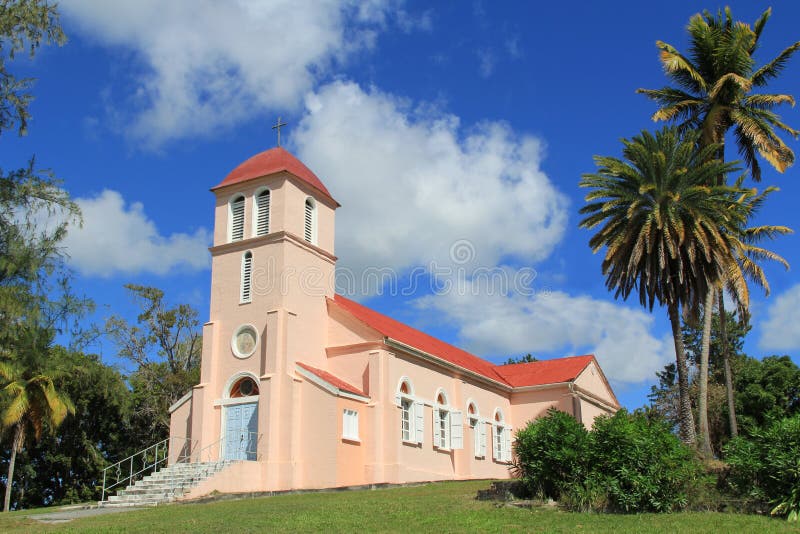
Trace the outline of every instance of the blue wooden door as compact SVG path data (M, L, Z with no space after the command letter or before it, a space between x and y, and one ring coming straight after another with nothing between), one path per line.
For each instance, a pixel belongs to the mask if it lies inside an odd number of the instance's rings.
M228 460L257 460L257 446L258 416L257 403L249 403L247 404L235 405L226 407L224 458Z

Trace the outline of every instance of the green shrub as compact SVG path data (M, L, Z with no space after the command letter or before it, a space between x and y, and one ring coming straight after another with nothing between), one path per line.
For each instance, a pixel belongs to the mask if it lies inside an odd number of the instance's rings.
M689 486L699 473L693 452L679 441L664 422L657 420L649 420L644 414L638 413L631 414L623 409L612 416L598 418L590 435L590 459L592 485L606 487L609 508L615 511L628 512L666 512L686 507Z
M664 512L686 507L687 493L699 473L698 465L691 450L679 441L664 422L650 420L643 414L631 414L622 409L613 416L597 418L593 431L589 432L570 415L551 409L546 416L531 423L517 434L515 444L517 474L533 495L557 499L567 508L580 511Z
M731 469L727 481L731 489L737 494L759 503L765 511L769 510L775 515L785 516L790 520L797 521L800 514L800 414L776 421L764 429L754 430L749 437L736 437L724 449L725 459Z
M586 476L588 453L588 431L574 417L555 409L550 409L545 416L529 423L527 427L517 432L515 441L516 473L531 495L543 498L559 499L564 491L569 491L575 484L582 484Z

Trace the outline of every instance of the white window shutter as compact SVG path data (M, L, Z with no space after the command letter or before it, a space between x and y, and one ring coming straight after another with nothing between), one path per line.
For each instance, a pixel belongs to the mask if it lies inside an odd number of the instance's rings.
M260 236L265 235L269 233L269 223L270 201L271 195L269 190L266 190L260 193L256 199L257 205L257 221L256 234Z
M486 458L487 440L487 436L486 423L479 421L478 424L479 432L477 433L479 441L479 445L477 449L479 457Z
M243 239L244 235L244 219L245 201L243 196L231 203L231 241L235 241Z
M492 438L493 452L493 459L498 461L502 461L500 448L499 450L498 446L498 441L497 436L499 431L501 427L497 425L493 425L493 434Z
M433 414L433 446L441 448L445 445L440 440L441 435L440 428L441 421L440 412L438 408L435 405L432 410Z
M450 449L463 449L463 412L455 411L450 413Z
M401 396L399 392L395 394L395 405L399 407L401 406Z
M248 252L243 255L242 268L240 302L245 303L251 302L251 288L252 266L252 253Z
M480 428L482 424L479 420L475 420L473 427L472 425L473 435L473 451L475 457L480 457L480 434L481 436Z
M423 443L424 429L424 406L422 402L416 401L414 403L414 414L416 421L415 429L416 431L416 443Z
M314 219L315 215L314 211L314 207L310 200L307 200L305 204L304 229L304 238L308 243L313 243L314 235Z
M511 451L512 435L512 430L510 427L506 427L503 432L503 461L510 462L512 457Z

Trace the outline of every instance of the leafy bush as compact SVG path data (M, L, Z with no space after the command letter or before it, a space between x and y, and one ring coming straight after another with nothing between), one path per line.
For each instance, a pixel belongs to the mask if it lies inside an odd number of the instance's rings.
M564 491L569 491L573 485L582 483L587 474L588 444L588 433L584 426L573 417L555 409L550 409L545 416L529 423L527 427L517 432L515 441L516 467L517 474L531 495L543 498L559 499Z
M606 487L609 508L616 511L629 512L666 512L685 507L687 503L687 491L690 484L698 474L698 467L691 449L682 444L665 423L659 420L649 420L643 413L630 414L623 409L612 416L598 418L590 435L590 455L591 475L595 486Z
M606 510L632 513L649 511L666 512L686 506L688 490L698 474L698 465L691 450L680 442L670 431L666 422L649 420L644 414L631 414L622 409L613 416L597 418L593 431L589 432L570 415L551 409L546 416L531 423L517 434L515 444L517 473L531 493L543 497L557 499L570 510Z
M727 480L729 485L734 492L744 497L754 500L775 515L785 516L790 520L797 521L800 516L800 414L791 417L777 420L764 429L754 430L749 437L736 437L725 448L725 458L730 468L730 473Z

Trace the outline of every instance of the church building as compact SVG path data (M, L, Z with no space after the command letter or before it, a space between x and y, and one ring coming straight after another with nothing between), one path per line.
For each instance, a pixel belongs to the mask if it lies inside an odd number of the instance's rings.
M216 201L212 256L210 319L203 327L201 382L171 407L171 461L186 456L194 462L236 460L194 488L188 498L210 493L271 491L472 478L508 478L514 432L553 407L568 413L589 427L597 416L614 412L620 406L594 355L498 366L335 293L335 214L340 205L317 176L284 148L277 147L256 155L239 165L212 190Z

